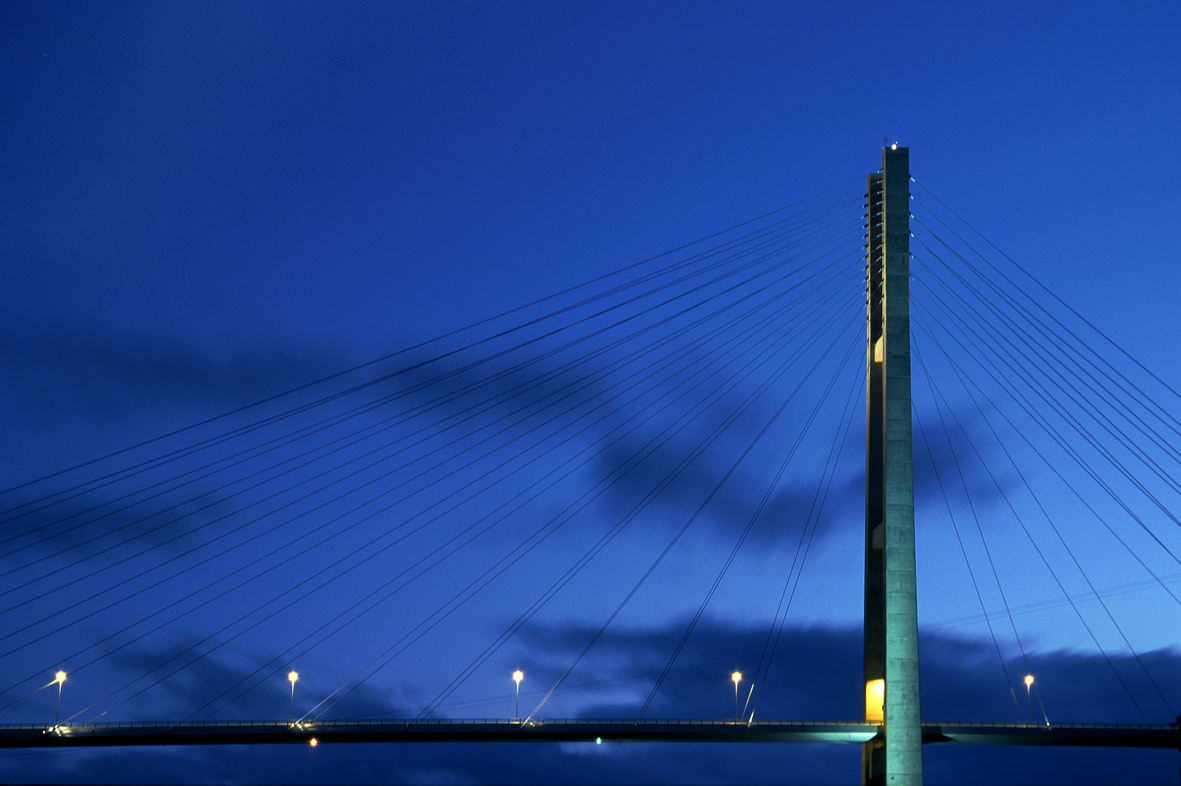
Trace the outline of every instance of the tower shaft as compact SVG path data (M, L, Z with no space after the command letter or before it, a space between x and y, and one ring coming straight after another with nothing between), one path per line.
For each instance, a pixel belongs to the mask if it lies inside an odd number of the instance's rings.
M869 176L867 194L867 417L864 674L866 702L865 719L882 726L883 734L863 746L863 784L922 784L922 770L917 633L909 319L909 172L907 148L885 148L882 172Z

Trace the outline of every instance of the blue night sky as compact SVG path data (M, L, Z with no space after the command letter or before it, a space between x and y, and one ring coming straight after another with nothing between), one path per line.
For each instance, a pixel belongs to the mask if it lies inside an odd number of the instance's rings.
M512 669L523 668L522 715L576 664L538 717L636 717L673 652L683 645L645 717L725 718L733 714L732 670L756 675L758 716L827 720L859 717L864 423L862 193L886 139L908 147L914 181L915 438L924 719L1170 723L1181 709L1181 429L1181 366L1175 361L1181 262L1175 241L1181 182L1181 6L1174 2L988 4L233 2L196 3L10 2L0 14L3 78L0 334L0 522L0 723L47 723L55 711L54 670L67 670L59 713L72 721L282 719L283 709L335 718L512 717ZM483 783L857 783L857 747L568 744L21 751L0 754L0 782ZM706 436L763 378L746 380L632 469L638 447L698 400L639 343L666 334L685 282L638 303L626 329L578 302L668 263L671 278L707 263L693 257L780 215L807 221L777 237L833 255L781 263L822 280L816 324L801 305L761 324L801 324L776 351L802 360L712 443ZM1176 783L1177 752L927 747L927 783ZM1002 416L1006 385L1027 372L973 365L1012 345L1009 276L1067 326L1026 362L1079 453L1033 436L1033 415ZM238 442L43 506L35 500L336 393L341 395ZM1161 412L1119 420L1121 393L1081 415L1098 395L1074 376L1075 352L1097 352L1158 404ZM394 594L391 584L547 474L592 456L520 511ZM415 626L605 478L614 484L418 639ZM174 488L168 478L281 435L284 424L323 432L242 460L237 491L219 474ZM796 272L735 287L703 284L701 313L786 294ZM403 476L363 466L369 446L401 444L479 401L488 408L406 450ZM720 369L755 351L708 333L718 319L668 338L716 348ZM338 378L131 451L69 469L348 369ZM815 401L826 430L806 431L781 483L770 483ZM698 444L703 453L631 521L633 507ZM542 411L571 379L584 385L547 433ZM597 555L534 614L527 610L581 555ZM327 440L403 418L334 457ZM535 465L516 458L515 438L540 441ZM764 674L759 655L776 628L783 643ZM620 602L670 542L674 545L628 604ZM502 422L505 442L463 465ZM776 609L786 585L800 588L785 619ZM767 507L745 538L742 528L769 487ZM955 262L965 239L988 259ZM714 578L739 541L743 544L703 608ZM751 456L703 502L749 443ZM1019 696L1025 671L1037 674L1037 696ZM813 542L804 569L790 567L801 542ZM396 543L381 538L438 515ZM501 481L469 502L467 484ZM825 370L792 386L823 355ZM628 520L600 554L599 537ZM643 325L648 337L610 342ZM750 347L774 344L750 327ZM322 464L297 464L314 445ZM293 701L285 673L301 673ZM381 488L373 509L352 509Z

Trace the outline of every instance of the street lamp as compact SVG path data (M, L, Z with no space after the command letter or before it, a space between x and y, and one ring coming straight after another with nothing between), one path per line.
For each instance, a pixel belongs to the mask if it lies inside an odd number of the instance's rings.
M734 683L735 689L735 722L738 723L738 685L742 678L742 674L738 671L732 672L731 678Z
M521 670L517 670L512 673L512 678L516 684L516 695L515 718L519 723L519 687L524 675Z
M55 728L57 727L60 716L60 703L62 688L67 676L65 672L59 670L55 675L55 682L57 682L59 689L57 703L57 708L55 712Z
M1031 701L1030 694L1031 686L1034 682L1034 678L1031 674L1027 674L1024 678L1024 683L1027 689L1027 723L1032 723L1031 708Z
M299 677L298 673L293 670L286 676L291 684L291 698L289 708L289 723L293 722L293 704L295 684Z

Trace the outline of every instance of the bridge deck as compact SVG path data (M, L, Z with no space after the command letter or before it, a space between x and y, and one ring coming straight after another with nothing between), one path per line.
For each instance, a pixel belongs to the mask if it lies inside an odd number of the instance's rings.
M308 744L313 738L319 743L396 742L593 742L605 741L652 742L752 742L863 743L878 735L880 727L855 721L766 721L742 722L715 720L581 720L548 720L523 723L513 720L415 720L282 722L184 722L37 725L0 725L0 748L231 744ZM1056 745L1169 748L1181 749L1181 733L1177 725L1021 724L964 723L922 723L923 743Z

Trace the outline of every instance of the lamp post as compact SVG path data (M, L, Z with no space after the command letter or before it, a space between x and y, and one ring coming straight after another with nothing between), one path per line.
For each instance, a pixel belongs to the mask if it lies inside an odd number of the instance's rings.
M289 723L293 722L293 704L295 684L299 677L298 673L293 670L286 676L291 684L291 696L289 708Z
M731 678L734 683L735 693L735 722L738 723L738 685L742 678L742 674L738 671L732 672Z
M67 676L66 672L58 670L55 675L55 682L57 682L59 689L57 703L57 708L55 712L55 727L57 727L60 716L60 703L62 688Z
M1034 682L1034 678L1031 674L1027 674L1024 679L1024 683L1027 689L1027 723L1032 723L1031 706L1031 699L1030 694L1031 686Z
M519 687L524 675L520 669L513 672L512 677L516 685L516 690L515 719L518 723L520 721L519 714Z

